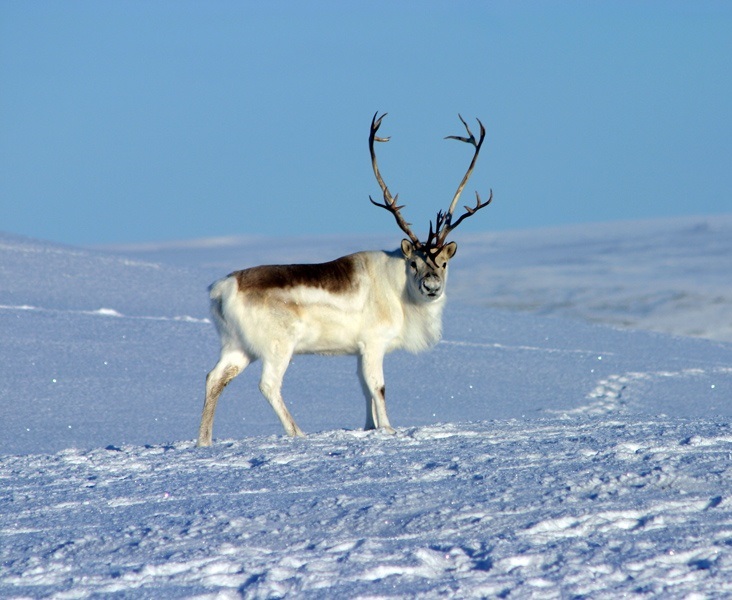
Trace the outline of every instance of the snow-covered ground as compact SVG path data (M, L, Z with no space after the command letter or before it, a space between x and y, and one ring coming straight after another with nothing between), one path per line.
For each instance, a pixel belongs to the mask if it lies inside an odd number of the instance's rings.
M418 357L397 352L386 361L389 412L397 436L360 431L365 412L352 358L296 357L285 379L284 398L308 438L289 440L257 389L256 368L234 381L221 398L211 449L194 448L205 375L217 358L217 338L208 318L205 285L230 270L258 263L328 259L357 248L395 246L390 239L217 240L98 250L71 248L0 233L0 422L0 597L211 597L465 597L616 598L624 595L668 598L723 597L732 591L732 343L732 308L732 217L708 217L472 236L462 240L452 270L442 343ZM589 321L702 337L673 337L652 331L621 330Z

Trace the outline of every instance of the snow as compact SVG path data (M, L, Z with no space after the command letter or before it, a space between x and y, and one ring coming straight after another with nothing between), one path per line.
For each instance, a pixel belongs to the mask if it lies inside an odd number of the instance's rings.
M86 596L135 591L157 598L224 593L257 599L292 595L340 597L407 597L523 595L617 597L622 593L678 594L691 591L732 592L730 545L732 541L732 506L728 497L732 429L708 420L617 418L601 420L583 418L448 424L401 429L396 437L344 430L315 434L302 441L275 436L220 442L210 451L196 450L192 442L65 451L52 455L5 458L2 477L12 485L14 510L3 525L3 594Z
M205 375L217 359L217 338L207 315L206 284L232 269L258 263L326 259L362 247L387 247L390 240L337 239L230 239L109 249L78 249L0 233L0 327L3 333L0 373L0 597L310 598L513 597L621 597L705 598L732 595L732 368L732 217L709 217L473 236L461 241L452 269L443 341L424 355L392 354L386 361L387 400L396 435L360 431L366 413L351 357L295 357L285 380L284 397L307 438L289 440L257 389L256 367L233 382L223 395L216 416L213 448L194 448Z

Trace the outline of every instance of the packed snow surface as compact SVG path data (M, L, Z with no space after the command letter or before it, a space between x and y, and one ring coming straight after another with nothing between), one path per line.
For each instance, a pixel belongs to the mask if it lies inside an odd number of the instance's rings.
M732 345L719 340L731 339L732 218L718 217L481 236L465 239L453 263L443 341L426 354L391 354L385 363L389 414L397 435L360 431L366 415L352 357L295 357L285 380L284 399L308 438L290 440L258 391L256 366L232 383L219 401L212 448L194 448L205 375L217 359L217 337L207 315L206 284L233 269L259 263L328 259L356 249L358 240L233 240L108 250L77 249L0 233L0 326L3 336L0 370L0 597L260 598L585 597L713 598L732 594ZM586 321L699 335L706 339L616 329Z
M316 434L302 441L273 436L221 441L211 450L194 449L191 441L145 446L113 446L92 450L69 449L53 455L9 456L2 461L4 500L1 596L111 597L122 593L160 599L227 592L222 597L442 597L620 597L623 593L681 598L686 592L732 593L732 504L730 500L732 427L705 419L582 418L445 424L401 429L396 436L342 430Z

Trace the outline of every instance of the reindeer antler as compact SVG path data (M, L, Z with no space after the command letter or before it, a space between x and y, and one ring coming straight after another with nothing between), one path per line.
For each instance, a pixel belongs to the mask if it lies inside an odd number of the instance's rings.
M399 227L410 239L417 249L423 246L418 238L412 231L410 227L411 224L406 222L400 211L404 206L398 206L396 202L398 198L398 194L393 198L380 173L377 162L374 146L374 141L383 142L388 142L391 137L377 137L376 134L386 113L377 118L378 110L372 120L369 141L369 147L374 174L382 190L383 194L384 202L380 203L375 201L369 196L370 201L376 206L383 208L392 213Z
M382 190L384 199L383 203L376 202L369 196L370 201L376 206L383 208L392 213L399 227L410 239L416 248L423 249L431 256L438 254L445 244L449 234L464 220L491 203L493 196L491 189L489 198L485 202L481 201L479 194L476 191L476 203L473 207L465 206L465 212L453 222L454 211L461 194L474 169L478 156L486 134L485 128L481 121L477 119L480 129L480 137L476 139L465 120L458 114L467 132L467 137L459 136L446 136L446 139L453 139L473 145L475 149L473 157L467 170L456 191L447 211L438 211L434 225L431 220L427 241L423 244L411 230L411 224L406 222L400 211L404 206L397 205L398 194L392 197L380 173L377 163L374 146L374 141L383 142L389 141L390 137L377 137L377 132L386 113L379 117L377 110L372 120L369 141L369 146L374 174Z
M464 206L466 212L459 217L453 224L452 220L455 208L462 192L474 169L486 133L485 128L480 120L476 119L480 127L480 135L477 141L465 120L458 114L461 121L465 127L468 137L456 136L446 136L446 139L453 139L473 145L475 149L470 165L458 187L446 213L438 211L434 229L430 221L430 230L426 246L440 248L444 245L448 235L465 219L492 202L493 195L491 189L489 199L482 203L479 195L476 190L476 203L474 207Z

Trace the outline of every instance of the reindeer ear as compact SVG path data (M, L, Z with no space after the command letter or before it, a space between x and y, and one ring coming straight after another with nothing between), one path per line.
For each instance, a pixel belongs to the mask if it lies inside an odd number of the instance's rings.
M401 249L403 254L406 258L410 258L414 250L413 244L409 240L405 239L401 241Z
M443 247L440 253L441 257L442 255L447 262L455 255L457 248L456 242L450 242Z

